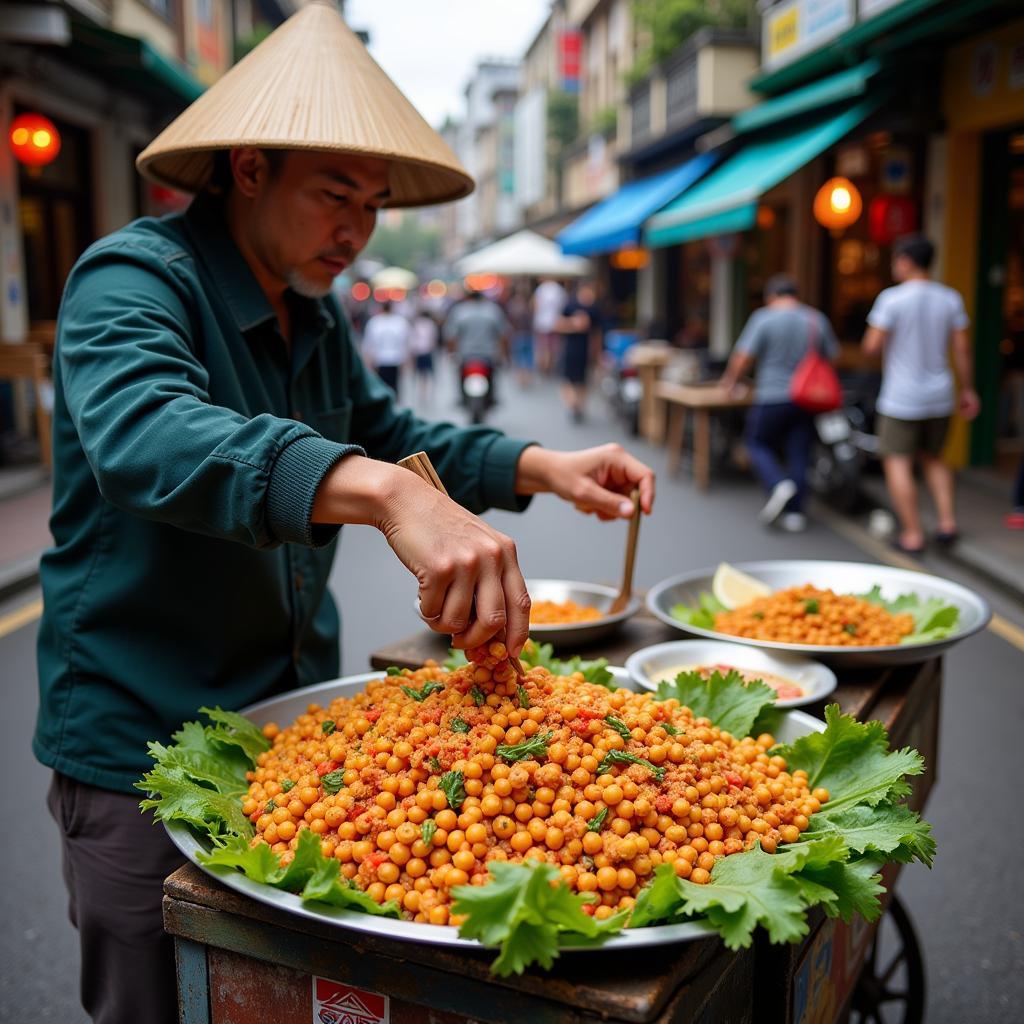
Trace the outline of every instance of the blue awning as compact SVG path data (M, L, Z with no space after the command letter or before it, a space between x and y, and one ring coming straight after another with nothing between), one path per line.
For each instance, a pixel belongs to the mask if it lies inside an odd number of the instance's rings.
M710 170L718 158L713 153L699 155L679 166L653 176L628 183L610 196L593 206L556 236L556 240L566 254L590 256L617 251L625 246L640 245L642 225L651 215L678 197Z
M649 247L662 247L719 234L746 230L754 226L758 200L765 193L839 141L868 117L884 100L883 94L868 97L838 113L830 111L796 128L771 134L748 143L694 187L648 220L643 234L644 242Z

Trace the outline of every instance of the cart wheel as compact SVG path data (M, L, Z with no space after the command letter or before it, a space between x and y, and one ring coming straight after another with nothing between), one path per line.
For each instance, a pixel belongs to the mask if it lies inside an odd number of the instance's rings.
M852 997L851 1024L920 1024L924 1017L925 981L923 958L911 920L899 899L893 896L883 917L879 924Z

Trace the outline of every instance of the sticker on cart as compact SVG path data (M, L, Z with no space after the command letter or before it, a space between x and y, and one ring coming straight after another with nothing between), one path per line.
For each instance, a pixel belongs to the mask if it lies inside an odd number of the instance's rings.
M313 976L313 999L312 1024L390 1024L389 998L383 995Z

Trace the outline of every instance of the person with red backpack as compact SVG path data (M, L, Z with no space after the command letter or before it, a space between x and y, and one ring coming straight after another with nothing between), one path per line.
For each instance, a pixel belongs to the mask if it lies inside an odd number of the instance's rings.
M825 314L799 301L796 285L790 275L780 274L770 277L764 288L765 305L750 316L737 342L721 382L733 391L742 377L755 366L754 402L747 419L746 446L756 473L769 495L758 517L765 526L777 525L788 532L800 532L808 526L803 506L814 431L814 408L821 410L833 403L836 386L829 378L829 365L839 353L838 341ZM814 385L820 377L825 377L825 400L814 394Z

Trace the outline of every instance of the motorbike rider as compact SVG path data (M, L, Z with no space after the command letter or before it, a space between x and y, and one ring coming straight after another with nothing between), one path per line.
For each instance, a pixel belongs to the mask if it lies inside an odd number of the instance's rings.
M499 362L507 358L512 327L500 306L486 297L482 292L467 285L464 299L453 306L447 316L443 326L443 337L450 351L455 355L461 381L463 368L469 361L486 363L491 369L491 393L494 394L495 371Z

